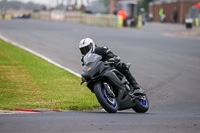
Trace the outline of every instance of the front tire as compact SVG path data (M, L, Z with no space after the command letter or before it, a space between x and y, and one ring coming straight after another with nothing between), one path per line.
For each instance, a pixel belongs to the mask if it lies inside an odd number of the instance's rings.
M101 105L107 112L112 113L116 113L118 109L118 106L116 98L113 98L107 95L106 89L105 89L103 84L101 83L94 86L94 92L96 96L97 99Z

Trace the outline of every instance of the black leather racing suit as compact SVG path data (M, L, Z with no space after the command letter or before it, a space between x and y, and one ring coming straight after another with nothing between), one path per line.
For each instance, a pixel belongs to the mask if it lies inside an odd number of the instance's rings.
M115 64L117 70L121 72L127 79L134 89L139 89L139 85L136 81L135 79L130 72L125 63L120 63L120 59L119 56L116 55L112 52L111 51L108 47L105 46L103 47L96 46L94 52L95 53L101 56L102 56L102 61L111 61L115 62L116 66Z

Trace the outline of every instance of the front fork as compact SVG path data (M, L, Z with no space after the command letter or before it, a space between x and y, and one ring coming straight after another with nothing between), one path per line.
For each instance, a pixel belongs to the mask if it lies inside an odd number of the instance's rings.
M108 83L104 82L103 84L106 90L108 96L112 97L110 98L115 98L115 95L111 89Z

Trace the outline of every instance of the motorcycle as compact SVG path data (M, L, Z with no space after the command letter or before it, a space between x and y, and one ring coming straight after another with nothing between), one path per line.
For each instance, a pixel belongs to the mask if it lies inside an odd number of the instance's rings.
M131 108L137 113L144 113L148 111L149 107L149 103L147 97L145 93L142 89L136 90L139 93L131 91L131 87L129 83L123 74L116 70L113 62L105 62L101 61L102 57L94 53L92 53L85 56L84 55L83 62L84 64L81 76L82 76L82 81L81 86L85 81L87 86L91 91L91 92L95 94L97 99L100 104L107 112L111 113L115 113L119 110L131 109ZM130 62L126 67L130 68Z

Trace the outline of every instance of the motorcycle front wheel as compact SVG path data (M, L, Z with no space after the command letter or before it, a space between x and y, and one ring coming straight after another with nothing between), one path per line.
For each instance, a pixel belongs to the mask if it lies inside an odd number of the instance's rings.
M94 92L96 96L97 99L101 105L107 112L112 113L116 113L118 109L118 106L117 101L115 97L114 98L109 96L107 93L106 89L104 87L103 83L100 83L94 86Z

